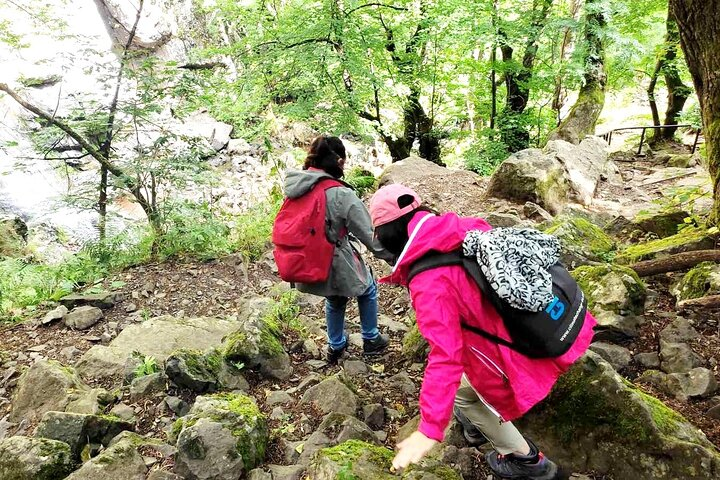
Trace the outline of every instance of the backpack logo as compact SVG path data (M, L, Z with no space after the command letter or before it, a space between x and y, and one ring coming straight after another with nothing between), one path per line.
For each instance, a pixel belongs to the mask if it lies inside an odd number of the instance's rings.
M565 305L556 295L548 306L545 311L549 314L552 319L557 321L562 317L565 311Z

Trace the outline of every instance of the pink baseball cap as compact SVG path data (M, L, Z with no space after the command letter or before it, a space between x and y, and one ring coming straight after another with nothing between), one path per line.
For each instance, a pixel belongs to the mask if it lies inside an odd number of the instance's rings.
M421 200L418 194L411 189L401 184L391 184L381 188L371 197L369 210L374 228L386 224L395 220L412 211L421 205ZM405 195L409 195L413 197L413 202L402 208L398 205L398 199Z

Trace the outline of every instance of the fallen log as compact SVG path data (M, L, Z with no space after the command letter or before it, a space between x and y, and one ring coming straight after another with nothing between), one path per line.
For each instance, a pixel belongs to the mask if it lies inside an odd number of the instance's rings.
M708 296L692 299L682 301L677 303L676 309L680 311L684 310L693 309L699 309L720 308L720 295L711 295Z
M700 263L708 261L720 262L720 250L696 250L698 251L685 252L676 254L663 258L644 261L639 262L630 266L639 276L644 277L662 273L673 272L688 269L693 267Z

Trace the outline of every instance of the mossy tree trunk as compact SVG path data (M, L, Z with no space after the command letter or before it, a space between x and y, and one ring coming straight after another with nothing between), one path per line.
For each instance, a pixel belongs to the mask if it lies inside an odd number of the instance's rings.
M585 7L585 25L584 34L586 46L584 79L577 100L570 112L550 138L564 140L577 145L585 136L594 134L597 121L604 106L607 78L605 67L604 35L603 31L607 23L606 14L606 6L602 0L587 0Z
M697 93L701 110L706 147L707 161L714 189L714 205L710 220L712 224L718 224L720 220L720 53L720 0L706 0L702 2L695 0L670 0L669 6L679 28L681 44Z

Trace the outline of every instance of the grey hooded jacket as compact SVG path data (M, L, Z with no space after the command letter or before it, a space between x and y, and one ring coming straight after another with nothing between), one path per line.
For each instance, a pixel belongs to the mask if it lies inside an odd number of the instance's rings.
M296 284L297 289L303 292L326 297L331 296L356 297L363 294L368 288L373 280L368 269L359 252L358 240L368 248L375 256L391 262L395 257L380 245L374 238L371 220L366 207L351 188L337 187L326 190L326 234L329 241L336 243L341 229L346 228L348 233L336 248L329 277L326 282L310 284ZM308 192L321 178L335 178L323 171L307 171L289 170L286 175L284 191L287 198L297 198Z

